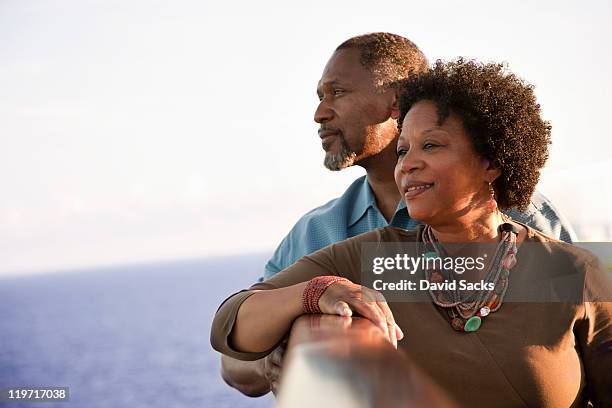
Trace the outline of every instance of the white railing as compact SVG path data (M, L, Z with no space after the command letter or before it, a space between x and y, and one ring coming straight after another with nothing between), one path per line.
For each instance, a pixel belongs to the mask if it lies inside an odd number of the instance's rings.
M405 353L394 348L383 336L382 332L368 320L361 318L350 318L328 315L304 315L294 322L289 339L278 398L278 407L294 408L305 407L311 408L414 407L454 407L446 393L413 364Z

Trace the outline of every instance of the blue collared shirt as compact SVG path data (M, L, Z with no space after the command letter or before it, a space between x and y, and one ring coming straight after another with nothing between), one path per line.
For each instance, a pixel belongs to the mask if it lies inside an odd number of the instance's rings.
M354 181L341 197L334 199L302 216L288 234L282 241L265 267L264 279L268 279L278 272L289 266L302 257L338 241L346 239L378 228L382 228L389 225L406 229L413 229L419 223L409 217L404 200L400 200L393 217L388 223L376 205L375 197L367 180L367 176L362 176ZM575 235L569 224L542 194L535 192L531 204L525 212L510 211L506 213L517 221L524 223L549 235L567 242L573 242Z

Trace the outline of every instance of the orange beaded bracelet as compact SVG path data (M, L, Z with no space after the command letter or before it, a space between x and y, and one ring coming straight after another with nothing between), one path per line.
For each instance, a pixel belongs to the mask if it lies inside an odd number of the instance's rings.
M322 313L319 307L319 300L326 289L331 285L337 282L342 281L350 282L348 279L336 276L319 276L321 277L316 277L310 280L303 292L302 299L303 310L307 313Z

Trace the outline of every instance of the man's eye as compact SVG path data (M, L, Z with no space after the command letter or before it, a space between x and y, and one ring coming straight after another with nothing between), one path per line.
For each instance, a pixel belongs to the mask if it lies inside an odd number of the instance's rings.
M335 95L333 96L338 96L344 94L344 90L340 89L334 89L333 94Z
M433 148L437 147L437 145L432 143L426 143L423 145L423 149L425 150L429 150Z

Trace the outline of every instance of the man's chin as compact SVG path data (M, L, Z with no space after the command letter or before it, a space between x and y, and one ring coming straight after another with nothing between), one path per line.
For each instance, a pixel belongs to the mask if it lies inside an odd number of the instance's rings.
M356 158L356 154L352 152L351 153L345 152L341 152L339 153L326 153L324 160L324 166L328 169L332 171L339 171L345 168L352 166L354 163Z

